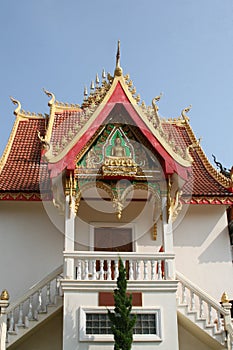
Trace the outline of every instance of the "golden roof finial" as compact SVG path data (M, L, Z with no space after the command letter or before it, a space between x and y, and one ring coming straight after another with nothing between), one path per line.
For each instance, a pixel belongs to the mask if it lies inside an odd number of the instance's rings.
M120 40L118 40L118 44L116 58L116 65L115 72L115 76L121 76L123 72L121 67L120 66Z
M226 292L225 291L222 295L221 300L222 303L229 303L229 298Z
M0 297L1 300L9 300L9 294L7 290L3 290Z

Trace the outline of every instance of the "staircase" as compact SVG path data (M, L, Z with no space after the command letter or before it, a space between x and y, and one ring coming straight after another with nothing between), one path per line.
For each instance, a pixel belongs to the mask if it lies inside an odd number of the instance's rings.
M221 305L180 273L176 272L176 279L178 280L177 301L177 312L179 322L192 334L208 345L212 349L220 350L222 349L233 350L233 330L230 310L232 306L228 303ZM8 307L6 312L7 320L7 326L6 349L15 348L20 340L31 333L34 328L43 323L63 307L63 301L60 284L62 278L63 268L63 264L41 281L35 285L22 297Z
M232 305L227 303L223 307L216 301L180 273L176 272L176 279L179 281L177 295L177 305L178 319L181 324L185 325L186 329L193 333L203 341L212 346L211 349L225 349L232 350L233 338L232 339L233 330L230 311Z
M9 349L18 342L25 336L29 334L32 330L51 316L57 311L62 308L63 302L60 285L60 280L62 279L63 265L62 265L34 286L23 296L15 302L11 304L7 310L7 325L8 330L6 340L6 348Z

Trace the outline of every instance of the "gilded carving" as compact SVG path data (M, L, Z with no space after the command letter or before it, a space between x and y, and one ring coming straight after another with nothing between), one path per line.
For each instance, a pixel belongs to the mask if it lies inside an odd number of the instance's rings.
M182 204L181 200L182 192L180 189L176 190L174 197L172 199L171 193L172 185L170 176L168 179L168 183L167 200L167 213L168 219L167 217L168 222L174 222L178 216L178 215L182 208Z

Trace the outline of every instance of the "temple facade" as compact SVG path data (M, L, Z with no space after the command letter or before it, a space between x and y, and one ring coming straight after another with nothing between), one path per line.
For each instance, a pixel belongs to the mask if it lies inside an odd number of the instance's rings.
M159 114L159 102L161 95L154 98L151 107L141 102L129 74L124 75L120 63L120 49L118 44L116 66L113 75L102 72L101 82L98 75L91 85L90 94L85 87L82 105L57 102L53 93L44 90L48 98L49 114L36 114L23 111L19 101L11 98L16 107L14 112L16 119L7 145L0 161L0 224L1 246L0 262L1 314L1 350L57 349L72 350L111 350L114 345L110 322L107 315L107 308L114 308L113 292L119 272L119 257L124 261L128 283L128 292L132 294L133 313L138 316L134 329L132 349L191 350L232 349L233 337L230 302L233 298L232 279L232 230L233 176L231 171L227 174L217 170L211 165L192 129L187 115L191 107L184 108L177 119L162 119Z

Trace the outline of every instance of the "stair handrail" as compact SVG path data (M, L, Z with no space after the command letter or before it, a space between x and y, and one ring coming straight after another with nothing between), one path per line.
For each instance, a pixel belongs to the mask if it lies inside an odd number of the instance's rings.
M179 272L176 272L176 279L180 282L187 288L190 290L208 304L220 313L224 318L224 328L227 332L230 338L231 342L233 342L233 329L231 317L231 305L230 303L226 303L221 306L219 302L218 302L199 287ZM231 349L231 346L227 348Z
M44 278L35 284L22 296L16 300L12 303L10 305L7 309L7 314L9 314L11 312L21 304L25 302L27 300L37 292L44 287L50 282L63 273L63 265L61 265L49 274Z

